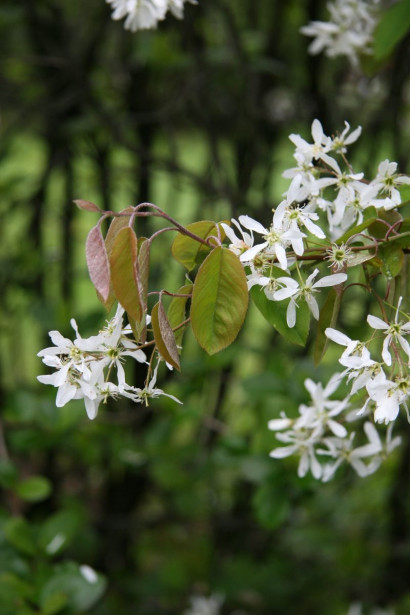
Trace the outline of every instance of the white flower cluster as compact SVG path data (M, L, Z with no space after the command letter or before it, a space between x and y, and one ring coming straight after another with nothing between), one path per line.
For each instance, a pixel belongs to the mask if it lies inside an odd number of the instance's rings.
M389 323L373 315L368 315L367 322L375 331L372 337L365 343L358 340L352 340L346 335L332 328L328 328L325 332L328 338L345 348L338 362L346 369L340 376L346 378L348 383L352 383L350 395L354 395L360 391L366 391L367 399L358 414L365 415L370 407L374 407L374 420L378 423L388 424L397 418L401 405L405 409L410 423L410 417L407 402L410 396L410 377L408 371L410 363L410 346L406 338L410 333L410 322L406 314L406 322L399 321L401 298L400 298L395 317L394 322ZM377 361L372 360L368 346L378 338L377 331L384 335L381 354L381 360ZM388 369L390 378L385 373Z
M341 383L341 374L335 374L324 388L320 383L316 383L309 379L305 380L305 386L311 397L311 404L307 406L303 404L299 407L299 416L293 420L282 413L281 418L271 420L268 424L269 429L278 432L275 437L285 445L272 450L270 456L277 459L293 455L299 456L298 475L303 478L309 470L315 478L326 482L332 479L339 466L344 462L348 463L360 477L365 477L375 472L384 458L401 443L401 438L392 438L392 424L388 428L384 443L372 422L366 421L364 425L364 434L359 437L360 441L358 444L355 432L350 433L342 423L357 413L353 411L346 415L349 405L349 397L342 400L333 400L329 399Z
M201 596L190 596L190 608L185 611L183 615L219 615L223 602L223 597L217 594L214 594L209 597Z
M287 310L287 323L290 328L296 325L296 311L299 299L305 300L315 320L319 318L319 308L314 294L324 287L337 286L347 281L347 274L334 272L357 263L361 255L354 254L348 246L338 243L329 248L329 264L333 273L317 279L319 272L317 268L305 279L300 270L300 264L296 262L297 280L289 276L277 276L272 264L287 272L298 256L300 262L308 245L317 245L317 239L335 241L353 226L362 223L366 208L372 207L387 210L397 207L401 202L400 185L410 184L410 177L397 174L397 163L385 160L379 164L376 176L371 181L365 180L362 172L354 173L350 167L342 171L336 157L340 156L344 162L347 147L356 141L361 133L361 126L351 132L347 122L341 134L333 138L325 135L321 123L316 118L312 124L312 144L297 134L291 134L290 139L295 146L294 157L298 166L285 171L283 176L291 180L290 186L274 213L271 225L267 228L247 215L241 215L238 221L232 220L233 227L223 224L225 232L230 242L230 248L250 270L248 277L248 288L258 285L262 287L268 300L279 301L289 299ZM255 235L262 235L262 242L255 241Z
M111 5L113 10L112 19L119 20L125 17L124 28L133 31L156 28L159 21L164 20L168 10L177 18L182 19L183 17L184 2L188 1L195 4L197 0L106 0L107 3Z
M51 375L38 376L38 380L44 384L49 384L57 388L56 406L61 407L73 399L83 399L88 417L93 420L97 415L99 404L106 401L110 397L116 398L124 396L137 403L147 403L149 398L165 395L180 403L176 398L155 387L157 375L158 363L154 370L150 381L144 389L137 388L127 384L122 362L127 357L131 357L141 364L147 362L145 353L127 336L132 333L130 325L123 327L123 308L119 305L115 315L97 335L85 339L80 336L76 322L73 318L70 322L77 336L74 341L64 337L57 331L51 331L49 334L54 346L43 349L38 354L46 365L57 370ZM117 384L110 381L112 370L116 370Z
M314 38L308 49L311 54L320 54L323 50L328 57L332 57L346 55L354 66L358 63L358 54L371 52L371 45L374 30L378 22L377 7L379 3L378 0L336 0L327 4L330 17L329 21L314 21L301 28L301 33Z

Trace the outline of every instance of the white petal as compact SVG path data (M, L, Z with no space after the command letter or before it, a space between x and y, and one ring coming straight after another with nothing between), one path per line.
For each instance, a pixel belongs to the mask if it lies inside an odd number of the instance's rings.
M325 335L331 340L338 344L345 346L347 346L351 341L349 337L341 332L335 329L331 328L326 328L325 331Z
M263 235L268 234L269 231L260 223L252 218L246 215L241 215L240 217L239 215L239 220L240 224L249 230L251 230L259 233Z
M379 318L375 316L371 315L367 315L367 321L370 326L375 329L380 329L385 330L389 328L389 325Z

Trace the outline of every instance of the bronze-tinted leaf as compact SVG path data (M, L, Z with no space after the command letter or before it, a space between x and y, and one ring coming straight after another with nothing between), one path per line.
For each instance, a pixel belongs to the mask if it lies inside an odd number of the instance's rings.
M133 230L128 226L119 231L114 240L110 256L111 275L112 285L116 298L129 315L132 318L139 323L143 319L144 313L141 303L136 269L137 251L137 238Z
M74 200L74 203L81 209L86 211L95 212L101 212L101 209L95 204L89 201L85 200Z
M109 263L104 240L101 231L99 223L89 231L86 242L86 259L90 277L97 291L101 297L104 303L107 301L110 290L110 270Z
M153 308L151 314L151 323L153 330L154 338L158 351L164 360L171 364L176 369L180 370L179 354L172 329L162 305L159 301Z

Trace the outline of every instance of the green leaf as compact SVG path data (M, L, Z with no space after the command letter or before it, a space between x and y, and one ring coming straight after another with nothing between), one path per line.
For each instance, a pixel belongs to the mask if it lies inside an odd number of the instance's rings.
M265 482L255 492L252 503L256 516L260 524L267 529L272 530L280 526L286 519L290 509L288 500L284 494L270 482Z
M2 528L7 539L15 548L24 553L29 555L33 555L37 552L37 547L33 531L31 527L23 517L14 517L7 520Z
M390 245L391 242L381 245L376 256L381 262L382 273L389 279L395 278L401 271L404 261L404 255L402 249L395 244Z
M184 266L190 272L212 248L205 245L183 234L178 234L175 239L172 245L172 254L176 260ZM200 221L188 225L186 229L193 233L202 239L206 241L209 237L214 236L218 237L218 232L217 227L219 226L219 232L222 242L225 236L223 227L212 221Z
M333 288L329 291L320 313L317 328L317 334L314 347L314 360L316 365L319 364L325 353L328 345L328 339L324 332L327 327L334 327L340 309L341 299L341 294L338 294Z
M153 308L151 312L151 323L153 330L155 342L158 350L163 359L169 363L178 370L180 370L179 356L173 332L165 312L164 308L159 301Z
M194 334L199 344L211 355L223 349L233 342L242 326L246 314L248 303L248 295L246 275L242 266L237 256L227 248L218 247L211 252L202 264L194 281L191 309L191 323Z
M61 600L62 593L67 599L67 604L76 612L81 612L90 609L99 599L105 591L106 583L105 578L88 567L80 566L73 562L67 562L55 567L55 572L45 583L40 594L40 604L43 609L54 600Z
M292 343L304 346L308 337L310 322L310 312L305 302L300 302L297 310L296 325L292 328L287 327L286 314L288 303L287 301L273 301L268 299L261 287L256 285L252 287L250 292L252 299L256 306L265 318L286 340Z
M388 245L393 244L398 247L405 249L410 248L410 231L406 231L408 232L403 232L398 235L391 235L390 234L388 242L384 245Z
M173 297L167 311L167 315L171 328L174 329L186 319L186 305L189 297ZM185 327L182 327L174 331L175 340L177 345L180 346L183 338ZM178 289L177 294L183 294L190 295L192 292L193 284L187 284Z
M40 531L38 541L39 546L43 549L46 554L53 556L62 552L72 541L81 526L81 519L77 512L69 510L63 510L53 515L45 521Z
M137 255L137 238L133 230L128 226L119 231L114 240L110 256L111 276L113 289L116 297L121 305L132 318L139 323L142 321L144 314L141 303L140 293L136 267Z
M42 476L33 476L18 482L14 489L16 493L21 499L32 502L40 501L45 499L51 494L51 484L48 479Z
M410 0L402 0L402 1L392 5L384 14L375 31L373 49L374 55L376 59L383 59L390 55L394 48L410 29Z
M42 615L55 615L63 610L67 605L69 601L69 597L62 592L57 592L50 595L44 602L42 606Z
M390 226L396 225L403 220L402 216L399 212L395 210L391 210L385 211L382 209L378 211L377 220L372 223L369 229L370 234L374 237L379 238L384 238L389 229L389 225ZM385 222L383 224L382 220Z
M140 322L136 321L129 317L130 324L134 333L135 339L143 343L146 341L146 319L147 303L149 280L150 252L150 242L145 238L138 238L138 256L137 260L138 270L137 280L141 304L144 314Z

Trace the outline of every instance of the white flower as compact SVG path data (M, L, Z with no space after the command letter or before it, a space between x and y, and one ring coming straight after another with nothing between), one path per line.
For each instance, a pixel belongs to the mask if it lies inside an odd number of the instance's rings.
M159 21L164 19L168 8L168 0L105 0L113 7L112 19L117 20L125 18L124 28L134 32L138 30L156 28Z
M378 376L368 382L366 386L370 399L376 403L376 407L374 415L375 421L379 423L383 423L387 424L397 418L402 403L407 408L406 401L409 395L410 389L410 382L408 378L400 378L395 381L388 380L382 371Z
M397 341L410 360L410 346L406 339L402 336L410 334L410 321L403 324L402 322L398 322L399 314L399 310L402 298L400 297L396 312L394 323L390 324L373 315L368 315L367 320L370 326L375 329L384 331L386 336L383 344L382 357L387 366L391 366L392 362L391 354L388 349L390 344L395 341Z
M169 9L175 17L182 19L183 15L184 2L188 1L195 4L197 0L106 0L112 7L113 11L112 15L112 19L117 20L125 18L124 28L133 31L156 28L159 21L164 19Z
M404 184L410 185L410 177L406 175L401 175L397 174L397 162L391 162L387 159L379 164L377 174L375 178L372 182L372 184L376 189L388 194L393 204L385 206L385 209L389 209L401 203L401 196L398 187Z
M296 322L296 316L297 298L302 297L306 301L313 316L316 320L319 318L319 308L316 300L313 296L313 293L318 292L319 289L340 284L346 281L347 277L346 273L340 273L326 276L314 283L312 282L319 272L316 268L311 275L307 278L305 282L301 284L289 277L281 277L276 280L285 286L273 294L273 300L278 301L291 298L287 310L287 323L290 328L294 327Z
M303 428L301 429L294 428L282 434L280 433L276 435L277 439L287 444L287 446L276 448L270 452L270 457L278 459L296 454L300 455L300 459L298 467L298 477L304 477L310 469L315 478L320 478L322 473L322 468L315 455L314 446L318 440L318 435L320 435Z
M273 218L272 224L269 229L265 228L262 224L250 217L245 215L238 217L241 225L250 230L262 235L265 241L260 244L255 245L240 256L240 260L245 263L252 261L262 251L269 256L276 256L280 266L283 269L287 269L288 265L286 249L290 244L297 255L303 255L303 242L301 241L306 235L297 230L287 230L284 226L284 218L286 206L286 202L282 202L275 211Z
M362 131L362 127L358 126L349 136L350 127L349 123L345 120L345 128L340 135L333 138L332 143L331 149L339 153L346 153L347 149L346 145L347 146L355 142L360 136Z
M190 599L190 608L185 611L183 615L219 615L223 602L223 597L216 594L214 594L209 597L199 596L192 596Z
M248 233L243 230L240 225L235 219L231 219L231 222L235 225L239 232L242 238L239 238L231 227L225 223L221 223L226 235L231 242L229 246L229 249L238 256L240 256L252 247L254 242L253 233Z
M295 145L297 149L297 153L302 154L307 162L320 159L337 172L339 168L336 161L326 153L330 151L332 144L332 139L324 134L323 128L321 122L317 119L313 120L311 129L313 140L312 144L309 143L299 135L295 134L291 134L289 138Z
M151 398L156 398L160 396L165 396L182 405L182 402L174 396L166 393L161 389L155 387L156 382L159 363L158 362L153 372L152 378L149 383L144 389L136 388L132 388L132 391L136 394L138 402L148 404L148 400Z

